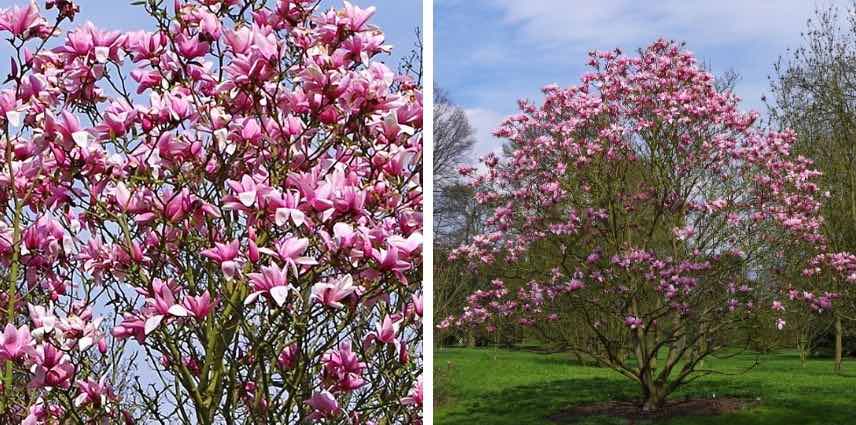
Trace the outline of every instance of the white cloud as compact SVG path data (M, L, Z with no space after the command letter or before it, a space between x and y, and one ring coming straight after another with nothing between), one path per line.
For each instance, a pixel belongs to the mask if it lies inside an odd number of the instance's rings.
M492 110L479 108L473 108L464 110L470 124L476 131L475 137L477 141L473 148L472 163L477 164L479 158L491 152L501 154L503 141L493 136L492 132L499 127L499 125L506 115Z
M627 0L570 1L564 0L495 0L509 23L520 26L524 34L536 41L549 44L572 42L601 49L616 47L637 47L638 40L651 40L660 37L689 41L693 45L720 45L738 42L773 42L778 44L783 40L795 40L816 5L824 7L830 4L846 5L848 0L819 0L815 1L797 0L667 0L649 1Z

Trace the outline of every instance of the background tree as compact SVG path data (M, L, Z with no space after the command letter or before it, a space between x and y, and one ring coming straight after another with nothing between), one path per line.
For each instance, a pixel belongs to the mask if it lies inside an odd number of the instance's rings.
M795 130L798 136L793 147L794 152L812 159L816 169L822 172L820 183L830 194L824 202L822 213L825 219L823 229L831 252L856 252L856 17L853 3L845 15L837 6L816 10L814 18L807 21L807 30L803 35L803 45L779 60L770 79L772 98L767 104L772 125ZM835 371L841 371L845 331L845 319L851 320L855 313L851 285L836 275L828 275L828 281L820 282L817 289L840 295L833 314ZM793 262L793 256L802 254L797 250L784 262ZM800 271L794 271L792 279L801 279Z
M469 241L471 237L479 233L479 227L482 220L482 209L474 202L473 191L466 185L461 183L458 171L458 167L471 161L470 155L475 141L475 129L471 126L464 110L453 103L446 92L436 88L434 96L434 162L433 166L434 184L434 248L435 252L434 279L434 306L437 317L444 317L452 312L460 309L464 304L465 295L472 290L480 277L464 264L460 262L448 260L448 254L452 248L458 244ZM469 345L475 344L474 334L469 333ZM442 343L445 335L441 332L436 339Z
M458 180L458 173L457 168L461 165L467 163L469 154L475 142L475 131L471 126L464 110L453 103L444 90L437 88L434 94L434 155L433 172L435 184L435 191L439 191Z

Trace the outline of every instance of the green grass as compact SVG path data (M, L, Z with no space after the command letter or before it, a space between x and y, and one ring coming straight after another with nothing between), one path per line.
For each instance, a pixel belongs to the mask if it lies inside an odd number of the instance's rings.
M434 408L435 424L442 425L484 424L489 425L551 424L547 417L571 406L609 400L633 400L639 397L639 388L629 380L608 369L583 366L574 363L567 354L542 354L524 350L464 349L435 349L435 398L441 391L443 400ZM856 425L856 377L840 376L833 373L831 359L810 360L803 368L796 353L762 355L760 365L745 374L709 376L695 381L672 395L671 399L725 397L760 399L760 404L736 413L714 417L683 417L657 422L657 425L697 425L716 424L739 425ZM753 364L754 356L742 355L731 359L715 359L707 361L706 368L733 372ZM582 425L625 425L629 421L619 418L591 417L575 423Z

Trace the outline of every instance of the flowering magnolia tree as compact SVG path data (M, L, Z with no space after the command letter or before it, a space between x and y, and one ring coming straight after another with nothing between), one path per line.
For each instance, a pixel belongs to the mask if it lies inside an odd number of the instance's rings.
M693 55L674 42L659 40L631 57L618 51L590 53L590 73L583 75L579 85L564 89L552 85L543 89L546 98L540 107L522 101L520 114L507 118L495 134L508 140L508 154L502 159L490 155L483 159L484 172L464 168L480 202L494 209L483 234L455 250L451 256L502 264L530 282L515 292L499 281L471 296L464 312L441 323L441 327L493 322L492 316L513 317L546 339L584 355L640 384L644 411L660 410L669 394L682 385L713 371L703 369L703 359L741 342L736 337L748 334L750 320L759 312L781 311L787 299L787 283L759 279L763 268L774 261L776 254L793 246L823 247L816 187L810 161L790 154L793 132L762 132L753 127L757 114L738 111L738 99L728 91L717 89L713 76L699 67ZM764 322L764 326L785 326L781 318ZM581 325L585 328L581 333L568 332Z
M80 9L70 0L46 0L45 14L35 2L0 10L0 30L12 46L11 71L0 93L0 272L2 308L0 422L29 424L104 423L356 423L398 424L421 423L422 96L420 82L394 73L377 59L389 50L381 31L367 22L375 11L350 5L325 11L313 0L254 0L142 1L154 31L120 32L71 23Z

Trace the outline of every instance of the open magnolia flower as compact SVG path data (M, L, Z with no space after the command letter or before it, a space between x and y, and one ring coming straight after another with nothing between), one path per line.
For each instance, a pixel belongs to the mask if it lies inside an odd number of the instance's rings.
M376 11L345 2L337 8L311 0L184 0L144 3L139 10L152 17L141 30L130 32L71 22L82 9L72 0L27 1L0 11L0 35L11 41L11 70L0 91L0 309L4 318L0 338L0 422L42 425L61 423L312 423L421 423L421 377L422 157L423 95L416 75L398 75L384 63L390 49L381 30L369 22ZM370 333L372 343L360 343Z

